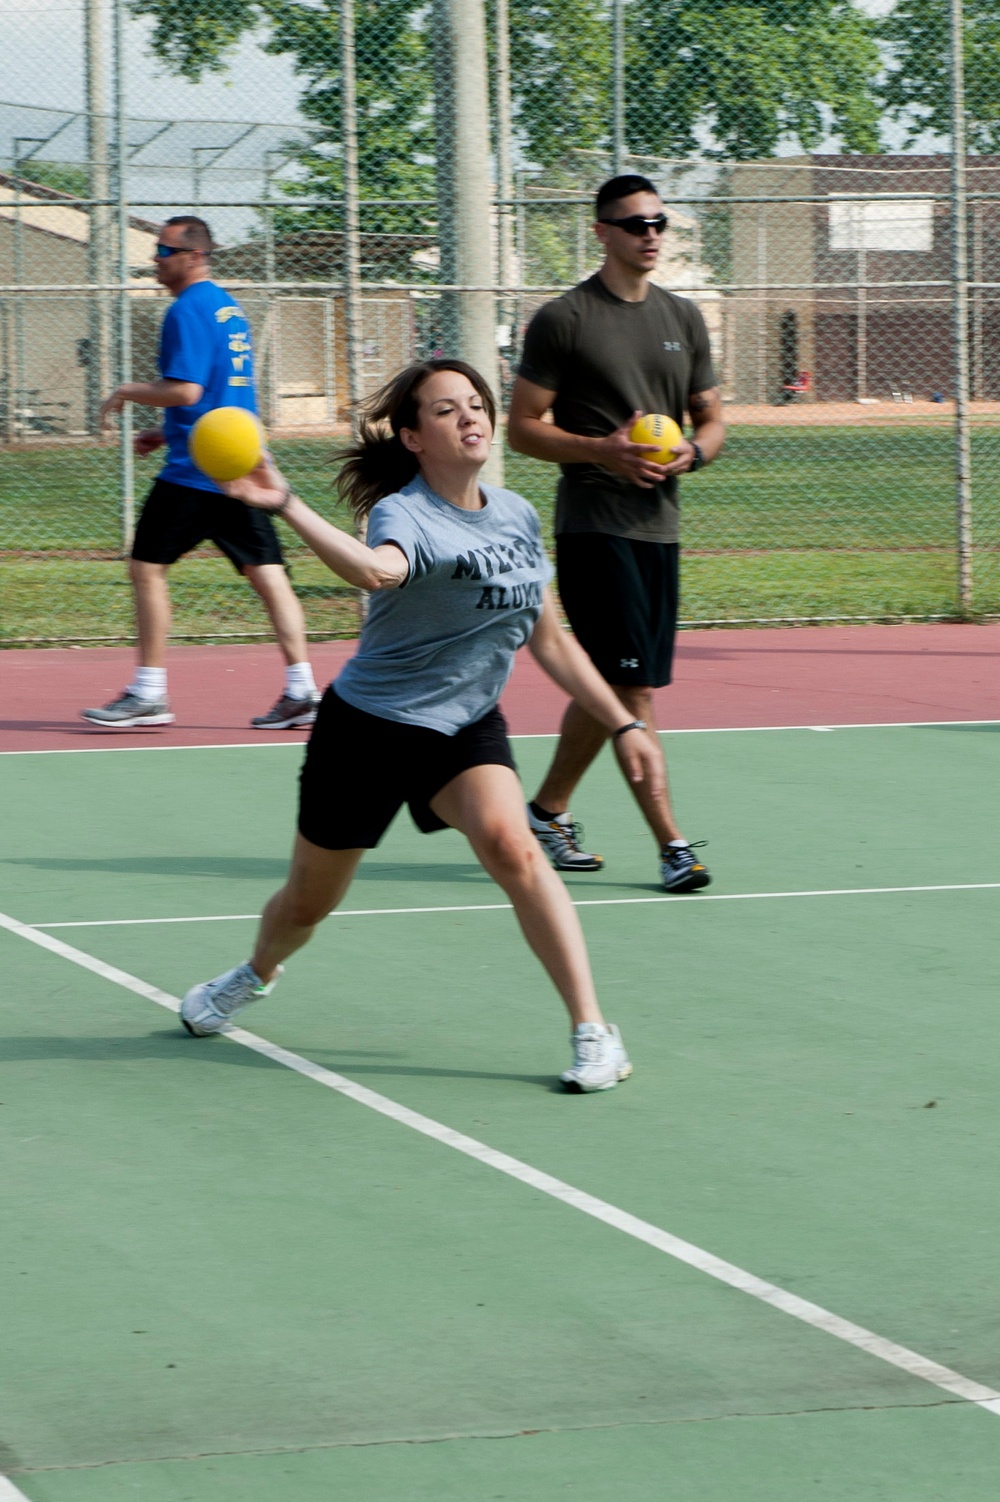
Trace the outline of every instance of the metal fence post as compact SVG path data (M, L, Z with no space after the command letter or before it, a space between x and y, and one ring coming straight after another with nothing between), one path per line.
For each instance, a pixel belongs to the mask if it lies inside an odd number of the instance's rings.
M360 435L358 406L363 394L363 332L360 279L360 248L359 175L357 125L354 0L340 0L341 129L342 141L344 228L343 233L343 265L348 384L351 430L355 440ZM358 623L363 627L368 611L368 595L363 590L358 596ZM362 542L367 537L367 521L363 517L356 526L356 534Z
M123 0L113 0L113 46L115 125L115 181L117 218L118 332L118 384L130 381L132 363L129 291L129 219L126 176L127 147L125 105L125 77ZM119 416L119 474L122 553L127 556L131 549L135 527L133 431L133 416L131 404L126 403Z
M972 500L969 410L969 334L967 189L966 170L966 132L964 86L964 17L962 0L950 0L951 154L952 325L955 390L955 460L958 602L960 613L968 616L973 606L972 539Z
M348 381L352 431L357 432L356 404L362 397L363 332L360 283L360 234L354 9L354 0L340 0L340 43L344 214L343 255Z
M90 199L88 245L88 274L91 285L88 312L88 341L80 361L86 365L86 425L88 432L97 435L99 431L99 408L111 385L111 334L107 285L111 280L108 136L105 85L105 0L85 0L85 66L87 107L86 124L88 187Z
M512 326L514 316L511 289L515 276L513 185L509 15L508 0L495 0L495 34L496 66L495 73L497 196L500 297L501 321L509 326L508 352L513 356L516 331Z

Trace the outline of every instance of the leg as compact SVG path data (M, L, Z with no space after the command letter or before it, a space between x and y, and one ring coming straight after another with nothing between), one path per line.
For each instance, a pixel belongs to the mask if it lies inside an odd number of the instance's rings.
M608 731L571 700L564 713L559 738L552 762L534 800L543 808L557 814L565 812L572 801L576 787L603 747L608 737Z
M603 1022L594 987L584 938L576 912L564 886L545 858L527 825L522 790L515 774L507 767L481 764L458 775L430 801L433 813L466 836L482 866L510 898L525 938L551 978L574 1024Z
M278 646L288 665L307 662L308 657L304 611L293 590L284 566L279 564L244 564L242 572L263 602L275 632Z
M630 787L643 815L657 842L658 851L671 841L685 839L675 821L669 796L669 784L665 781L662 796L652 796L644 784ZM647 726L647 734L662 752L655 724L653 690L647 687L629 687L613 684L615 692L625 705L633 718L643 720Z
M167 580L167 565L147 562L133 558L129 565L134 594L137 627L139 665L145 667L166 668L166 646L171 620L171 605Z
M105 729L158 726L172 723L175 717L168 707L166 683L166 650L171 618L171 607L167 578L167 565L133 558L128 563L133 590L138 641L136 666L129 684L121 695L105 706L84 709L80 712L84 719Z
M553 760L534 800L538 805L554 814L565 813L571 802L577 785L608 739L608 731L571 700L564 716L560 737ZM631 789L660 849L670 841L683 838L674 820L667 789L660 798L652 798L645 786ZM660 747L653 722L653 694L650 688L612 685L632 718L644 720L650 728L647 732Z
M317 924L339 905L350 885L364 852L362 849L325 850L297 834L286 884L270 899L263 912L251 963L259 979L266 984L273 979L281 962L308 942Z
M268 994L280 971L280 962L308 941L316 924L343 898L364 851L358 850L326 851L297 835L286 885L266 904L251 962L241 964L213 980L194 986L185 996L181 1009L181 1023L193 1036L209 1036L222 1030L242 1008Z

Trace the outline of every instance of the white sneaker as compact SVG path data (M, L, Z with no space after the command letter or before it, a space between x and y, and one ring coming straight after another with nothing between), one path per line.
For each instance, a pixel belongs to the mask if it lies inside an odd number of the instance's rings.
M574 1064L559 1076L562 1082L570 1091L589 1092L613 1088L617 1083L631 1076L633 1067L624 1048L618 1027L612 1024L581 1023L577 1026L571 1038L574 1056Z
M181 1007L180 1016L183 1026L194 1036L204 1036L220 1031L230 1021L232 1014L247 1005L271 993L277 977L266 985L262 983L251 965L247 962L210 981L194 986L185 996ZM278 966L278 975L282 973L282 967Z
M562 813L549 822L538 819L528 804L527 811L529 827L550 858L552 864L557 870L570 871L599 871L604 864L603 856L583 851L580 845L583 835L582 827L574 821L570 812Z

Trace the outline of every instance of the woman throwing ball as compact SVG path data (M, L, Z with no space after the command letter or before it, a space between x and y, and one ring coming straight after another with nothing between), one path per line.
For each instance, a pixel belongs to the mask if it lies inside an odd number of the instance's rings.
M423 833L451 826L464 834L483 867L509 897L526 939L563 999L573 1025L573 1062L560 1078L569 1089L589 1091L612 1088L632 1070L617 1027L605 1023L598 1004L582 931L569 895L528 828L525 806L498 703L518 648L525 643L548 676L609 730L624 772L634 784L662 778L661 759L574 639L562 631L548 586L551 573L534 508L514 493L480 483L496 423L494 397L478 372L458 359L433 359L410 366L364 404L359 445L347 454L337 484L359 518L368 517L367 545L333 526L303 503L268 462L226 488L230 495L281 517L335 574L372 594L358 650L322 699L302 770L297 834L287 881L266 905L250 961L188 991L180 1015L189 1032L202 1036L221 1030L239 1009L269 994L286 961L344 898L366 849L374 849L404 802Z

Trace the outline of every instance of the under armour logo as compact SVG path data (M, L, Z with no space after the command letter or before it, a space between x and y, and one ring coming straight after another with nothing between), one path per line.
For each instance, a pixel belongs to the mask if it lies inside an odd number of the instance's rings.
M627 659L621 659L619 664L621 668L625 668L638 669L639 665L638 659L632 658Z

